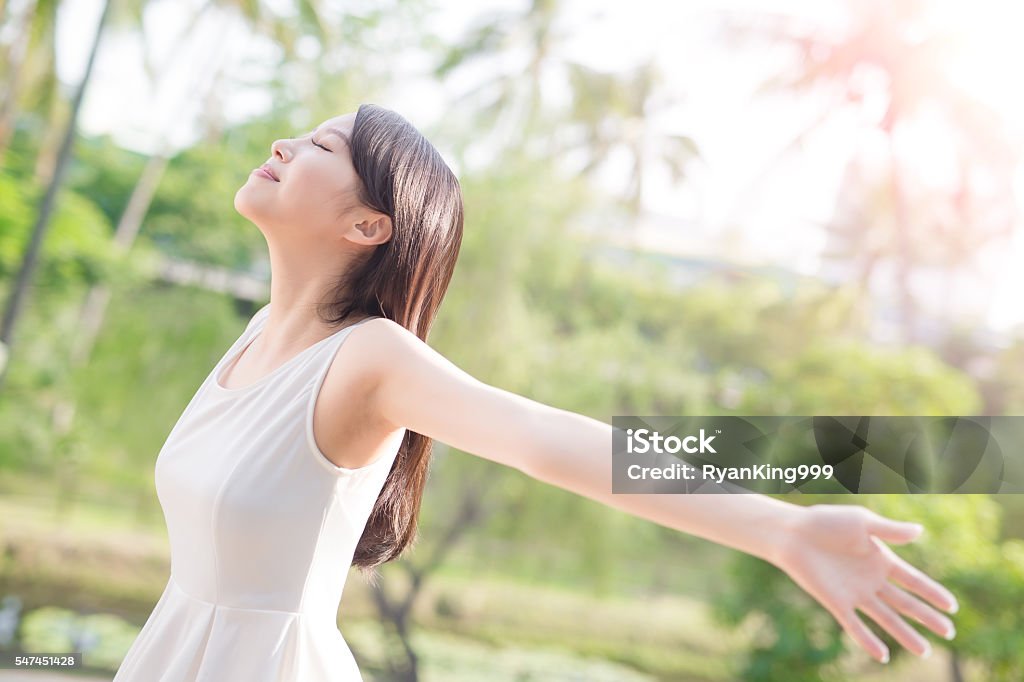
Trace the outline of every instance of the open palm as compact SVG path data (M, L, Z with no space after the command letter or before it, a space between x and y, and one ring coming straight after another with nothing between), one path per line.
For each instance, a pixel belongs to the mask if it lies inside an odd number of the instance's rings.
M955 597L945 588L893 552L885 543L902 544L913 541L922 531L921 525L889 519L863 507L843 505L815 505L808 508L792 534L777 563L795 582L823 605L858 644L883 663L889 660L888 648L864 623L855 611L859 610L875 621L902 645L919 656L929 656L931 648L927 640L903 619L909 617L941 636L950 640L955 634L953 622L936 609L955 613L958 607Z

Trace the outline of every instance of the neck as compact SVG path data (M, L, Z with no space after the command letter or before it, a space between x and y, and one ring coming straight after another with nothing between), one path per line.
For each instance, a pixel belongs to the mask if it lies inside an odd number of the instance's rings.
M339 328L327 324L321 319L317 311L318 306L336 284L338 279L350 265L347 261L342 262L336 256L331 262L307 253L291 254L270 248L271 269L270 304L269 314L260 335L262 348L267 352L286 351L318 341Z

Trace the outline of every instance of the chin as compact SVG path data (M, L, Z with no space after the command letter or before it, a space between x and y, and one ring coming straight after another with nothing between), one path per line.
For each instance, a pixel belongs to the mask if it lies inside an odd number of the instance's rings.
M266 231L263 227L268 223L266 215L253 205L243 188L237 191L234 200L234 208L241 216L247 219L255 225L266 237Z
M238 189L234 196L233 205L236 211L241 215L252 220L255 213L248 191L248 183Z
M244 200L240 199L240 195L242 194L244 187L236 191L233 200L233 206L238 213L245 215L243 208Z

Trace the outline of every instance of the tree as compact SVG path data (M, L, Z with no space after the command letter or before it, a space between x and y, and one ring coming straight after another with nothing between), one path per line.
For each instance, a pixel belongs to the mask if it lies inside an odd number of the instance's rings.
M478 113L472 123L481 130L496 128L500 122L520 131L535 131L543 109L541 83L556 62L556 47L569 34L556 26L563 7L562 0L531 0L527 8L520 12L494 11L471 27L462 42L444 49L443 57L434 69L434 75L439 79L447 78L461 67L473 62L490 62L494 68L489 69L488 83L481 89L487 99L473 110ZM494 63L495 57L515 54L519 66L504 70ZM482 92L474 88L457 100L457 104L468 104L470 96L479 96ZM517 135L517 146L525 136Z
M534 0L523 13L500 12L476 24L461 43L448 49L434 73L440 78L448 77L459 68L474 63L490 63L488 82L469 91L462 98L489 96L479 109L480 115L474 123L479 127L516 130L513 136L505 135L498 144L502 154L525 145L552 160L571 155L583 156L581 174L593 178L615 152L624 152L631 163L622 196L629 222L641 213L645 173L655 163L665 164L675 183L683 181L687 164L700 156L696 142L689 136L657 133L649 122L653 108L671 105L676 99L659 90L660 76L653 57L624 74L601 72L559 56L558 48L571 34L559 25L562 4L554 0ZM564 78L570 100L567 110L557 111L545 103L541 89L544 78ZM523 67L500 70L496 57L518 61Z
M39 208L38 216L32 231L30 242L0 323L0 342L6 345L9 355L13 344L15 327L37 264L39 254L67 165L70 159L76 132L78 113L92 74L93 68L113 1L106 0L95 31L85 71L72 103L70 116L67 122L55 169ZM0 372L0 390L7 372L6 366Z
M661 98L660 107L670 103L672 99L659 97L658 87L660 75L654 60L650 59L624 75L600 72L578 64L569 64L571 89L573 94L570 117L582 128L583 134L575 148L584 150L586 161L581 173L592 176L616 150L625 151L631 163L624 198L629 218L635 220L641 213L646 170L656 161L668 167L673 183L679 184L684 180L688 163L700 156L696 142L690 136L657 133L650 122L652 103Z

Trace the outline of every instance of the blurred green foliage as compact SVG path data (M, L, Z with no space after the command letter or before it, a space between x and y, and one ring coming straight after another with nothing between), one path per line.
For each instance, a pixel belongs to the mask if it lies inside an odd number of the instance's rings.
M598 189L583 174L566 175L545 143L569 141L581 122L601 131L602 101L595 97L566 124L542 111L491 164L464 165L467 142L488 130L456 130L463 120L456 111L431 139L457 151L467 215L462 254L430 343L481 381L605 421L617 414L975 414L990 408L1018 414L1024 406L1024 337L986 354L993 369L981 379L965 371L975 349L964 339L959 349L880 345L870 340L871 303L861 288L775 274L710 276L689 287L674 286L667 269L635 252L605 257L599 238L586 238L575 227L630 229L620 198ZM260 231L234 211L232 197L251 169L269 158L271 141L303 132L323 118L373 100L390 64L367 46L387 52L403 40L378 40L385 10L344 21L345 50L363 60L329 74L309 60L305 79L280 75L268 89L276 105L268 116L212 130L170 160L136 241L127 255L110 248L113 232L147 158L104 137L81 139L49 234L0 402L0 492L43 491L69 504L92 498L131 509L146 522L160 517L151 474L158 449L200 382L242 329L259 302L237 301L216 292L170 284L153 276L156 259L171 257L258 275L266 274L266 246ZM759 627L736 673L749 680L840 680L849 674L838 624L782 573L766 564L584 500L478 458L438 447L421 520L425 544L438 535L469 481L480 481L489 513L446 561L442 573L468 580L491 577L634 599L640 613L664 593L712 600L723 622L736 627L750 619ZM1024 503L977 496L850 497L895 518L921 521L928 529L922 541L897 550L955 591L962 605L955 642L935 642L983 666L990 681L1023 679ZM29 112L14 135L0 174L0 294L7 294L26 245L43 189L35 179L34 162L42 151L46 112ZM668 675L686 665L696 679L720 679L722 660L693 663L714 648L660 654L634 641L629 655L595 640L593 651ZM86 291L99 282L112 288L112 301L87 365L75 367L68 358ZM483 29L478 46L455 46L441 70L498 48L492 27ZM558 3L536 3L518 20L544 34ZM61 404L75 406L75 426L67 436L54 436ZM26 629L26 640L47 649L44 638L46 613ZM642 124L643 97L636 96L623 120ZM442 609L453 620L473 605L450 600ZM410 38L418 34L416 2L407 6ZM551 56L538 48L535 64ZM537 625L538 637L557 636Z
M135 628L116 616L101 614L80 615L71 610L55 607L43 607L33 611L25 617L21 625L21 642L27 652L61 652L70 651L81 652L83 664L93 668L116 669L138 634Z
M463 253L430 343L477 378L532 398L608 421L615 414L822 414L971 414L982 404L973 380L926 348L880 348L866 341L867 304L853 292L805 280L793 289L771 279L708 279L692 288L673 288L664 271L639 258L613 265L569 229L581 205L601 202L579 179L562 177L541 159L512 155L497 166L462 178L468 219ZM156 514L151 468L161 442L193 392L254 311L219 294L147 280L111 255L112 207L126 201L130 183L111 179L133 162L111 150L90 157L89 166L112 165L76 174L44 253L44 264L0 417L0 461L4 475L18 470L46 482L61 467L73 466L80 494L124 501L149 518ZM718 548L533 482L519 473L458 453L438 454L422 519L425 538L442 523L466 476L488 470L493 516L466 535L466 549L452 556L445 570L465 574L481 571L608 594L646 595L666 591L717 597L730 623L760 613L766 623L747 660L746 680L813 679L840 674L835 664L844 649L832 618L776 570L749 557L738 557L730 580L723 584L715 570L727 556ZM264 246L259 232L234 213L229 199L278 123L262 122L172 159L132 258L158 252L235 268L250 268ZM959 652L992 665L993 679L1010 679L1020 668L1018 641L1005 624L1021 581L1005 567L1020 558L1019 545L988 542L982 533L952 563L939 564L926 552L920 565L963 592ZM72 370L64 359L86 285L102 279L114 287L114 299L88 365ZM6 176L0 266L10 276L27 233L35 193L26 180ZM925 524L936 533L971 534L995 523L978 505ZM79 410L69 442L53 443L50 412L57 396L71 396ZM967 498L894 511L899 518L922 519L925 509L952 514ZM1002 613L988 625L977 615Z

